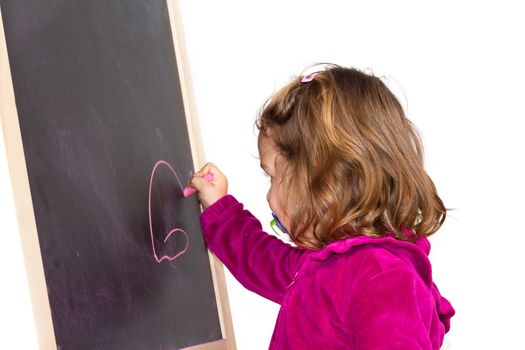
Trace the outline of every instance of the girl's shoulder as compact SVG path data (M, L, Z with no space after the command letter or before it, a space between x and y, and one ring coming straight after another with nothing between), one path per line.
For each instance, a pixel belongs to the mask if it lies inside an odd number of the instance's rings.
M365 236L360 236L356 237L351 237L335 241L321 249L309 252L308 257L314 262L320 263L335 259L344 261L347 265L361 266L361 273L367 271L371 274L379 273L386 270L394 268L411 270L422 278L429 287L432 283L431 266L428 256L430 249L430 243L426 237L420 237L415 242L403 241L390 237L384 237L376 238Z
M430 244L426 237L420 237L414 242L403 241L390 237L373 238L364 236L360 236L338 240L319 250L309 252L306 258L310 260L306 266L317 265L318 269L311 269L312 274L321 274L327 276L334 283L345 286L339 296L335 296L344 305L348 305L349 296L371 292L371 294L395 292L394 294L404 293L400 290L405 289L407 299L410 292L414 293L412 298L422 305L433 304L446 333L450 327L450 318L456 313L449 301L441 295L432 278L432 270L428 255L430 251ZM321 280L318 275L316 280ZM336 287L329 290L337 290Z

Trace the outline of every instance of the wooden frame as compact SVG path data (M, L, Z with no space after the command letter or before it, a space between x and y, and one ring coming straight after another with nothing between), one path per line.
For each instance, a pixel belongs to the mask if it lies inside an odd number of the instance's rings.
M10 176L13 189L19 231L23 252L39 346L42 349L56 349L56 344L41 254L24 153L10 69L2 17L0 13L0 120L3 130ZM189 70L188 61L186 54L178 0L166 0L171 26L173 41L179 73L194 167L198 168L203 164L204 158ZM185 349L198 350L232 350L236 348L230 309L228 299L223 264L208 250L209 258L223 339L209 343L193 346Z
M204 164L204 153L199 129L194 97L192 89L188 60L186 54L183 29L181 23L180 11L178 0L167 0L167 5L169 13L176 56L177 60L186 115L193 160L195 168L198 168ZM236 349L231 313L229 305L223 264L208 250L210 258L212 274L213 278L222 333L224 338L220 341L192 347L187 349L196 350L203 350Z

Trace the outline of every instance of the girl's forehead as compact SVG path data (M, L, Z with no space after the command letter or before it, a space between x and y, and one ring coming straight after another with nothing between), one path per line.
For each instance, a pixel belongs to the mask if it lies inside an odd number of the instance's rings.
M274 164L275 158L277 153L274 145L270 138L266 136L259 136L258 140L259 156L261 167L266 169Z
M262 156L262 153L266 152L274 147L273 146L271 139L267 136L263 135L260 134L258 138L258 147L260 155Z

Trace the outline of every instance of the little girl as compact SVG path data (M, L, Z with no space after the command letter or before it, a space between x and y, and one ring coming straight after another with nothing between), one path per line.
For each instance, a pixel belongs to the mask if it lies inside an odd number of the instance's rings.
M199 199L204 209L201 220L205 241L211 250L246 288L281 305L269 349L439 349L455 312L451 305L439 292L432 279L428 237L439 229L446 217L446 209L424 167L421 141L417 132L405 115L400 103L380 79L357 70L331 65L316 73L295 79L275 94L265 105L257 121L259 130L258 143L261 165L272 181L266 198L280 227L288 234L295 247L263 231L260 222L232 196L227 194L227 179L214 164L208 163L191 179L191 186L198 190ZM203 177L210 173L214 176L210 182Z

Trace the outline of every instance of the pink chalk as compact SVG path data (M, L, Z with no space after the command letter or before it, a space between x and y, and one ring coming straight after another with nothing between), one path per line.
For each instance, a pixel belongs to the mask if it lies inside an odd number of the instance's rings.
M188 187L184 188L183 193L184 197L188 197L197 191L196 189L190 186L186 186ZM209 182L213 181L213 174L209 173L203 176L203 178Z
M188 186L183 190L183 193L184 197L188 197L197 191L195 188Z

